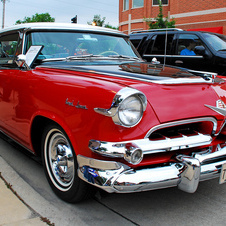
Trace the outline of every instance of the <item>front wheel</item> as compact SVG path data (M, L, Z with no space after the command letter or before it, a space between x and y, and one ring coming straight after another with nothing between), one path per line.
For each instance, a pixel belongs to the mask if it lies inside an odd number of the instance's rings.
M76 156L73 149L71 144L67 136L63 130L59 126L55 125L49 125L45 130L43 135L42 144L42 159L46 176L47 176L48 181L53 190L59 197L65 201L74 203L78 202L87 197L88 193L89 186L83 181L78 177L77 172L78 166Z

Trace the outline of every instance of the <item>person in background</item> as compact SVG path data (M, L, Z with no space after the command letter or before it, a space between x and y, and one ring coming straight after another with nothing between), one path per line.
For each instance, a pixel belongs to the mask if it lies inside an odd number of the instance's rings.
M193 56L196 55L194 51L193 51L196 45L196 44L195 40L191 39L190 38L187 42L186 48L181 51L180 55L189 55Z

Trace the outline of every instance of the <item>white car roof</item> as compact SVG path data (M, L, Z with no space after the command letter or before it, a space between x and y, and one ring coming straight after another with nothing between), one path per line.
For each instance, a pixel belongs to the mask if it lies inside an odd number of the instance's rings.
M49 29L58 30L56 29L62 30L66 30L89 31L93 31L107 33L123 35L127 36L125 34L117 30L107 28L96 26L87 25L71 23L64 23L46 22L42 22L40 23L30 23L20 24L5 28L0 30L0 33L6 32L14 30L23 30L23 29L27 30L31 30L35 29L35 30L39 29L42 30Z

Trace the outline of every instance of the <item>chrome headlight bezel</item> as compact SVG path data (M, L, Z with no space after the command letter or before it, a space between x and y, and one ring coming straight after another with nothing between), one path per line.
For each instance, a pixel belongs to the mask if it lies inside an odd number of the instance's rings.
M129 128L136 126L141 120L143 116L144 111L146 110L147 102L146 96L140 91L132 88L127 87L122 89L115 95L115 96L109 109L95 108L94 110L99 113L109 117L112 117L113 122L118 125L120 125L124 127ZM139 107L140 111L139 116L134 122L128 123L127 123L123 120L121 116L122 110L130 112L130 115L134 110L134 114L137 114L137 110L136 113L135 113L134 109L126 109L126 106L122 106L125 105L126 101L127 101L132 98L135 101L141 105ZM132 103L131 102L127 104L128 105Z

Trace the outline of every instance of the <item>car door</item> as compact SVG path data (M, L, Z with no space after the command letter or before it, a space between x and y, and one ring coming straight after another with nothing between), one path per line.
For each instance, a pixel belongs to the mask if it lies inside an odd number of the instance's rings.
M171 59L173 43L174 35L173 33L169 34L167 34L167 39L166 37L166 33L162 33L160 34L156 34L152 36L149 39L147 43L148 43L144 52L143 57L145 59L150 62L151 62L154 57L163 64L164 62L167 64L171 64Z
M175 51L172 57L172 65L191 69L196 70L207 71L210 67L210 61L202 55L197 54L195 50L196 47L201 46L205 48L207 52L208 50L205 44L196 34L184 33L179 33L177 37L176 46Z
M27 126L27 121L23 119L23 114L26 114L27 109L20 109L21 99L21 93L26 92L27 88L26 86L26 82L22 81L22 77L19 75L29 73L29 71L24 71L18 67L15 60L17 55L21 53L21 45L19 32L15 32L17 33L13 33L0 36L0 130L13 137L17 139L19 135L17 134L23 134L25 131L25 126Z

